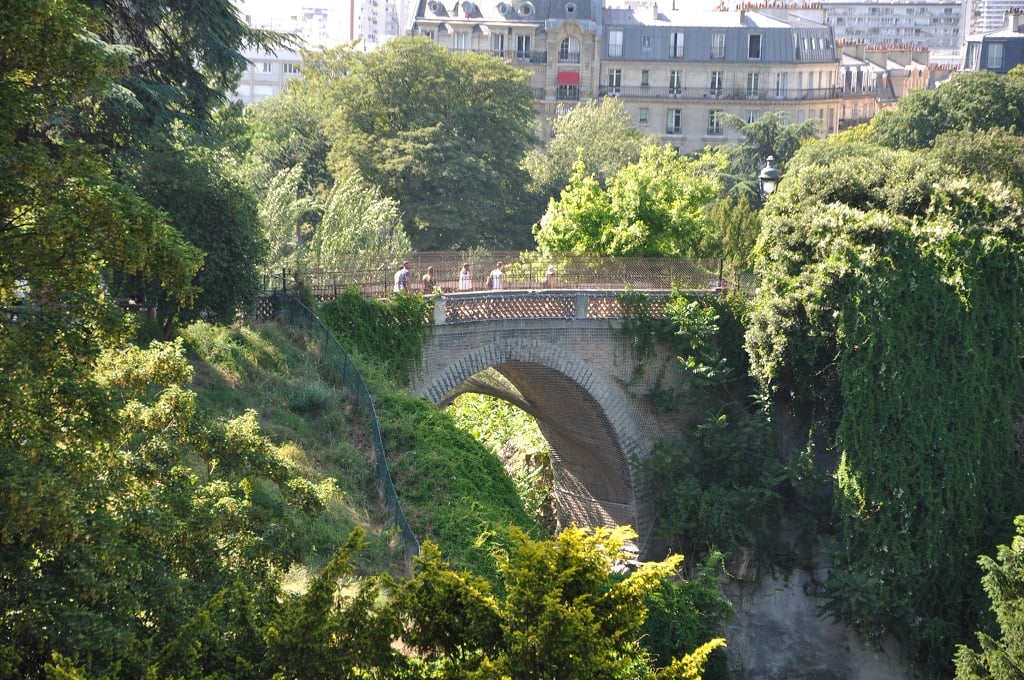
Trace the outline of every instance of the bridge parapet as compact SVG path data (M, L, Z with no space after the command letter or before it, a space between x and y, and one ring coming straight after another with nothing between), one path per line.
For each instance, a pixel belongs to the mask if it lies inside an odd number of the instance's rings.
M622 301L623 290L563 290L559 291L516 290L475 292L441 295L434 299L433 323L437 325L508 319L620 319L626 316ZM654 316L663 316L670 293L663 290L636 291L644 295L650 300L649 312Z

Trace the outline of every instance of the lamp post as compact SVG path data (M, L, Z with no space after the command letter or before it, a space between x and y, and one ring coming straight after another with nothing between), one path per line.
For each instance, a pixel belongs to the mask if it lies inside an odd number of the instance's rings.
M759 175L760 186L762 195L766 198L776 190L780 177L780 173L773 165L775 160L774 156L767 156L765 167L761 171Z

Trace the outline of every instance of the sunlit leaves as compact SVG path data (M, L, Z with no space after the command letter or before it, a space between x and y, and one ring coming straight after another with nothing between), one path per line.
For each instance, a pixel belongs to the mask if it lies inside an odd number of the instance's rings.
M577 162L572 179L558 200L553 199L534 232L539 248L546 252L595 253L624 256L665 256L698 257L703 255L702 245L709 241L707 209L719 189L717 177L725 158L711 153L695 160L680 157L672 147L643 147L639 161L623 167L607 181L607 190L603 189L597 179L587 174L584 163Z

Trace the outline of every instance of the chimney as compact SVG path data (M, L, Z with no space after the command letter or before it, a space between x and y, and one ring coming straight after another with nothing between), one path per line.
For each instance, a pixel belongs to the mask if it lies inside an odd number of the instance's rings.
M1021 27L1022 17L1024 17L1024 13L1019 9L1014 9L1006 14L1006 24L1008 29L1014 32L1019 33L1024 32Z

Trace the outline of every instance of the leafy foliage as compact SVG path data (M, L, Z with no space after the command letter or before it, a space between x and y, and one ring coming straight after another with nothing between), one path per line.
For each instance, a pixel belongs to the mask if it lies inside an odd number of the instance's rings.
M743 200L760 205L761 196L758 177L767 157L775 157L775 167L781 172L785 171L786 164L801 146L804 141L816 137L819 131L817 119L810 119L802 123L786 124L781 114L767 111L757 121L749 122L732 114L720 113L721 123L745 135L742 144L725 148L730 160L725 180L726 194L738 201Z
M503 461L503 466L515 485L527 511L544 526L554 529L555 521L552 494L552 477L549 447L533 418L515 406L500 399L482 394L465 394L459 396L447 409L459 427L469 432Z
M378 388L375 392L375 403L386 449L392 453L389 462L394 483L399 492L407 518L418 534L443 546L451 561L459 568L496 582L495 565L489 551L491 543L507 544L509 527L520 527L537 535L541 532L534 519L527 514L514 485L495 456L467 432L458 428L449 415L424 399L413 397L403 392Z
M412 369L418 365L426 332L426 320L430 308L428 302L418 295L399 295L386 300L367 299L356 289L348 289L341 295L322 306L319 313L324 322L335 334L346 348L385 366L390 378L403 381Z
M1020 327L1017 302L1021 282L1020 196L998 186L967 182L932 184L935 170L926 157L847 144L816 144L798 154L770 207L760 242L762 284L747 336L753 370L775 401L775 409L795 419L810 455L825 464L837 456L835 508L840 550L827 588L829 612L870 636L894 631L931 675L948 673L949 648L964 637L981 610L973 560L998 525L1022 505L1013 436L1021 392Z
M699 257L708 230L707 207L716 194L718 187L716 176L725 158L711 154L696 160L689 160L679 156L671 146L643 148L639 161L622 168L607 181L607 190L602 189L597 179L587 174L583 162L576 163L572 179L557 201L553 199L535 231L538 247L544 253L593 253L607 255Z
M326 61L337 60L346 75L330 81L329 104L334 110L327 127L333 147L327 159L335 177L345 176L353 166L366 180L399 203L408 234L417 250L459 249L476 245L514 247L528 243L527 228L508 223L528 181L520 161L534 143L532 102L525 73L491 56L467 52L450 52L425 38L399 38L368 54L347 48L323 56Z
M974 650L965 645L958 645L955 659L957 680L993 679L1000 680L1019 677L1024 669L1024 516L1016 516L1016 533L1010 545L999 545L995 559L984 555L978 559L983 572L982 582L1001 632L1001 636L998 640L980 632L976 633L980 651Z
M638 130L620 99L603 97L573 108L565 115L557 117L553 124L553 137L543 148L531 152L526 160L536 191L546 198L554 196L568 183L575 172L576 161L584 163L584 173L595 178L602 185L624 167L639 161L642 147L656 144L656 138Z
M659 536L671 549L701 558L717 551L731 552L743 546L755 546L764 564L790 568L803 564L818 527L811 517L802 523L791 518L806 516L793 510L819 493L820 475L799 460L791 461L778 454L775 434L754 381L750 378L742 341L747 312L745 299L739 296L689 298L681 295L672 299L670 314L676 335L676 347L683 370L679 384L664 386L655 395L661 408L676 411L685 422L686 436L683 441L662 443L641 466L650 481L659 518ZM789 541L779 539L784 526Z
M503 595L494 595L484 582L444 569L435 548L427 547L416 565L416 574L400 591L399 600L413 621L410 632L415 648L429 659L441 659L441 674L457 672L480 678L623 678L656 677L636 641L646 613L645 599L677 566L679 558L642 565L639 570L621 579L612 576L614 562L622 557L623 541L633 536L628 528L584 530L570 527L552 541L536 541L518 533L499 567ZM698 677L704 660L690 657L671 664L663 677Z
M881 112L869 123L874 141L892 148L907 149L921 149L931 147L939 135L950 131L971 129L981 131L993 128L1024 130L1024 78L1000 75L982 70L958 74L940 87L932 90L915 90L902 99L898 108Z
M711 680L730 678L724 653L702 655L701 648L716 636L734 612L732 606L720 593L719 578L724 569L723 557L719 552L711 555L689 580L668 579L648 595L645 602L648 612L642 631L641 643L650 657L650 664L657 668L687 650L696 650L695 656L701 659L700 665L707 664L705 672L696 676ZM687 668L694 668L696 664L694 660Z
M140 194L166 214L172 226L204 254L203 265L193 281L198 290L194 304L187 307L180 305L156 288L148 291L149 301L155 305L166 335L174 322L188 322L201 317L225 323L233 322L237 311L248 308L262 289L260 273L268 249L260 231L256 202L237 176L225 155L177 142L168 144L158 142L121 172ZM115 286L132 293L145 288L145 281L133 284L131 277L122 284ZM160 285L159 279L149 286Z

